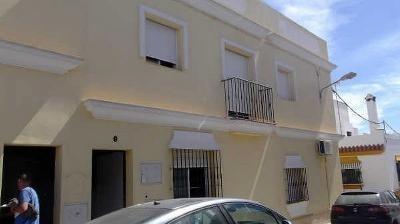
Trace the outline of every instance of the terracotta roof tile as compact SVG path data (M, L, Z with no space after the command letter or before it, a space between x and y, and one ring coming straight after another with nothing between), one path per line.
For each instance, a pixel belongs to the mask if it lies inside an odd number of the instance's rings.
M382 144L375 144L373 145L361 145L353 146L341 147L339 148L339 152L340 154L347 153L362 153L366 152L377 153L382 153L384 150L384 145Z

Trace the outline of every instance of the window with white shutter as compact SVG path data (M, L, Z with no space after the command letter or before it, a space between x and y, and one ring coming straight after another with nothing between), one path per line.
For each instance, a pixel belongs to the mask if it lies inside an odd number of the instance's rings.
M154 62L164 66L175 68L177 64L178 60L177 39L177 30L173 28L166 26L148 19L147 18L145 23L146 29L145 28L146 36L146 57L148 61Z
M242 55L227 49L225 49L225 62L224 60L225 66L225 74L225 78L230 78L235 77L245 79L243 80L248 80L249 66L249 57Z
M182 70L188 69L188 24L184 21L161 11L144 5L140 5L139 10L139 32L140 56L150 62L171 68Z
M285 69L279 68L278 66L276 78L277 90L278 97L282 99L287 100L293 101L295 100L294 81L293 73Z

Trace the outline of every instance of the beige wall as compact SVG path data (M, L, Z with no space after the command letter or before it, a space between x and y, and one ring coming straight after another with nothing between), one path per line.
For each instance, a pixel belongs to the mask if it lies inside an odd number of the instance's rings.
M127 201L129 205L151 200L172 198L173 194L172 190L171 155L168 146L174 128L96 120L85 110L83 106L79 106L54 139L49 145L62 145L57 150L56 174L57 178L55 188L56 196L55 213L58 218L64 204L79 203L90 203L91 187L91 149L128 150L127 181ZM317 214L326 211L329 207L328 197L335 198L341 183L330 184L330 195L328 194L324 159L315 152L315 141L311 140L288 139L272 135L270 145L265 145L268 137L246 135L242 134L215 132L216 138L222 150L223 180L224 197L250 198L262 202L285 215L288 215L286 207L286 191L284 173L285 155L301 155L307 167L310 202L308 212ZM148 185L140 185L140 163L148 161L162 161L163 177L162 184ZM336 172L329 163L337 163L336 155L329 158L328 165L328 175L332 182ZM260 165L260 179L256 181L257 170ZM112 139L115 134L120 141L113 143ZM255 190L254 197L250 197L253 186ZM261 160L264 149L266 150L265 159ZM2 140L5 144L10 142Z
M78 99L95 98L202 114L221 116L225 116L221 70L222 72L221 51L221 38L225 38L258 51L257 66L259 82L275 88L275 62L279 61L293 68L296 74L295 83L297 94L297 102L285 102L277 99L275 105L278 125L330 132L334 132L335 128L331 99L326 98L327 105L320 105L318 92L319 86L315 66L290 54L203 14L181 3L173 1L132 1L122 0L117 3L105 0L87 1L59 1L39 0L34 5L29 1L22 1L8 13L0 23L0 37L84 58L84 63L75 71L65 76L54 78L58 88L66 88L74 93ZM189 35L189 68L183 72L148 63L139 56L138 11L138 3L143 3L187 22ZM329 82L329 73L321 71L320 86ZM67 13L73 11L74 17Z
M258 24L266 27L273 32L278 34L300 46L325 59L328 59L328 54L325 40L322 39L296 23L287 17L270 7L261 0L212 0L233 10L244 17L250 19Z
M321 104L318 95L319 86L330 82L329 72L322 71L319 82L315 66L301 59L270 45L176 1L140 0L135 1L127 0L112 1L108 0L46 0L26 1L22 0L0 19L0 38L34 46L84 58L83 64L75 70L65 75L57 75L8 66L0 65L0 144L47 145L57 146L57 159L56 174L60 174L56 181L56 212L60 211L65 203L90 202L91 168L91 149L112 149L128 151L128 190L128 203L144 202L146 193L152 199L171 198L172 190L168 144L172 134L172 128L95 120L81 105L85 99L98 99L207 115L225 117L223 88L221 82L221 37L233 41L257 51L258 81L275 89L275 62L279 61L294 69L297 95L297 102L286 102L275 98L275 112L277 125L335 133L335 124L331 99L328 94ZM294 153L302 155L308 167L311 211L320 212L328 207L326 188L320 186L325 183L324 160L314 152L314 140L283 139L273 135L263 163L258 184L254 189L254 197L286 215L283 164L285 155ZM188 23L189 39L189 68L184 72L148 63L139 56L138 11L139 3L158 9ZM223 151L224 191L226 196L247 198L250 194L260 158L265 147L266 137L249 136L226 133L215 133ZM138 166L141 161L163 161L163 185L140 185L138 178ZM336 155L328 158L328 177L330 181L331 200L340 191L341 183L336 183L338 175L338 160ZM120 140L116 143L111 142L114 135L118 135ZM237 182L238 177L244 181ZM3 154L0 148L0 159Z

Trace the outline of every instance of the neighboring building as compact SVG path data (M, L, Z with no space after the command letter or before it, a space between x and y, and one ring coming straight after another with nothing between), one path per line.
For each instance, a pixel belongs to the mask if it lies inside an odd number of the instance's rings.
M358 129L354 127L350 121L349 113L348 108L343 102L334 100L334 107L335 111L337 132L342 135L349 136L358 135Z
M389 190L396 191L399 189L400 162L400 136L393 134L387 134L384 129L383 125L378 125L379 122L376 103L376 97L370 94L365 97L368 113L369 125L370 133L359 135L349 135L339 142L339 149L342 168L343 188L348 191L356 190L377 191ZM338 103L345 107L338 107L342 123L341 124L342 128L347 126L347 129L343 129L345 133L352 132L353 128L349 121L347 107L342 103ZM336 119L339 119L338 114Z
M22 171L31 173L41 201L41 223L80 223L122 207L142 202L169 198L218 196L248 198L260 201L289 217L294 218L326 212L342 189L337 143L343 137L336 133L335 119L331 92L325 91L321 100L318 89L330 83L330 73L335 67L328 59L326 42L259 1L253 0L204 0L200 1L182 0L74 0L21 0L1 11L0 30L0 143L2 203L15 195L15 178ZM322 156L318 154L315 146L322 139L333 155Z

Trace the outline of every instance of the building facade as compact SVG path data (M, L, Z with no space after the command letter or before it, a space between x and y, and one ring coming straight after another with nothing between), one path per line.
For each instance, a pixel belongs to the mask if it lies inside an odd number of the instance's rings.
M337 102L343 106L339 109L341 116L341 126L343 133L347 133L347 136L339 142L339 151L341 159L343 186L345 191L363 190L368 191L382 191L386 190L399 191L400 159L400 137L396 134L388 134L385 129L383 124L380 124L377 110L376 97L370 94L365 97L368 113L369 127L369 133L363 134L354 133L355 128L350 123L348 118L343 119L343 115L348 114L347 108L343 103Z
M326 91L320 99L319 88L330 83L330 72L336 67L329 61L325 41L319 38L259 1L245 0L226 1L220 0L193 1L189 0L121 0L117 1L101 0L41 0L33 1L19 0L2 9L0 24L0 151L1 201L6 201L15 194L15 180L20 172L30 172L41 199L41 222L46 223L81 223L119 208L143 202L170 198L215 196L246 198L257 200L293 219L326 212L342 189L338 144L341 135L336 134L335 119L331 94ZM327 141L333 151L332 155L320 156L316 149L316 142Z

